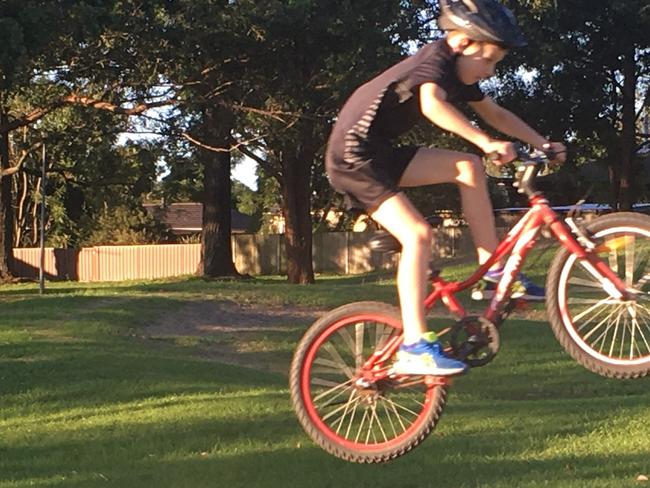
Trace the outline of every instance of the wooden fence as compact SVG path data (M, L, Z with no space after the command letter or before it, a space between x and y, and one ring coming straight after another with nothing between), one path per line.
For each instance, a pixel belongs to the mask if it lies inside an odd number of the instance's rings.
M86 282L152 279L192 274L196 273L200 260L200 244L180 244L176 245L105 246L80 249L46 249L44 269L48 280L73 280ZM344 274L356 274L379 269L390 269L396 266L397 256L371 252L367 243L373 233L333 232L314 234L313 253L314 272L319 273L329 272ZM238 271L252 275L283 274L286 270L286 260L283 235L237 234L232 237L234 260ZM435 228L433 256L450 257L474 252L466 230L462 228ZM35 279L39 274L40 252L38 248L14 248L11 269L16 276Z

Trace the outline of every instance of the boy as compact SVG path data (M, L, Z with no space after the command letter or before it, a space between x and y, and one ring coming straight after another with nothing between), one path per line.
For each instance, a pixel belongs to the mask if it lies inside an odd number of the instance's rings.
M482 164L478 156L439 149L395 146L391 142L421 120L425 119L472 142L486 154L497 153L501 164L512 161L516 155L512 142L493 139L472 124L454 105L466 101L484 121L501 132L535 146L560 154L565 151L562 143L551 143L509 111L499 106L481 92L477 82L493 75L497 63L503 59L509 49L524 46L526 42L511 12L495 0L442 0L439 27L447 32L446 38L431 43L358 88L347 101L340 113L329 140L326 155L326 169L332 186L345 196L347 208L365 210L374 220L398 239L402 246L397 281L404 331L404 340L394 367L398 374L427 375L453 375L463 373L467 365L445 355L434 333L426 331L424 304L426 276L432 240L432 229L399 188L453 182L459 185L464 216L470 227L480 264L487 260L498 244L493 213ZM501 270L491 270L492 279L497 279Z

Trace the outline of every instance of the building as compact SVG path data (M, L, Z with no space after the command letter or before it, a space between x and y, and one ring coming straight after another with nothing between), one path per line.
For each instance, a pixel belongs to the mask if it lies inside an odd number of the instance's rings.
M168 205L156 204L144 204L145 210L158 221L166 225L170 230L172 234L178 238L188 237L200 234L202 230L202 215L203 207L202 203L192 202L187 202L183 203L173 203ZM232 221L231 228L232 233L247 233L250 223L250 217L236 210L231 210L231 217Z

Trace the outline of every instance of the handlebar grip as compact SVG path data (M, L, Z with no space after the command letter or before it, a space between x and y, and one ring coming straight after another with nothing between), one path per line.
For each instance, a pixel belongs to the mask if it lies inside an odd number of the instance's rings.
M554 161L557 157L557 153L551 148L551 144L544 144L542 148L542 151L545 155L550 161Z
M524 146L520 143L513 143L514 148L518 159L525 159L528 155L527 151L525 151ZM497 151L486 154L485 158L488 162L493 163L498 162L501 156Z

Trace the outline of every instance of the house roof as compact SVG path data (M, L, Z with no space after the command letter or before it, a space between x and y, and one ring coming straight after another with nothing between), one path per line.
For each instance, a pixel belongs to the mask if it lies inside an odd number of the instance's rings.
M187 202L183 203L174 203L164 206L160 204L144 204L145 210L149 213L157 220L168 226L174 234L192 234L201 232L202 228L202 216L203 204L195 202ZM247 231L250 221L250 217L236 210L231 210L231 232L236 233L243 233Z

